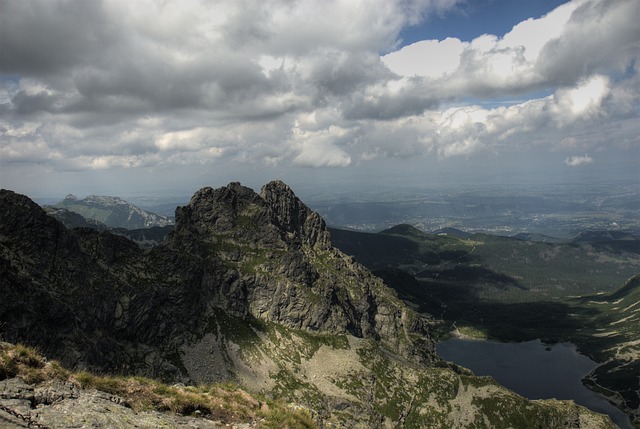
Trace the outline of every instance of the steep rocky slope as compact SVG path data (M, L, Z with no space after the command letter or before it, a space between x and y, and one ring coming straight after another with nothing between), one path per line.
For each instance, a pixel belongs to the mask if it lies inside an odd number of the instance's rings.
M460 368L436 360L429 332L429 320L406 307L378 278L332 245L322 217L308 209L283 182L270 182L258 193L235 182L219 189L203 188L195 194L187 206L176 209L176 227L161 245L145 251L127 238L86 228L67 229L26 197L7 191L0 191L0 318L3 338L13 342L23 341L39 347L45 355L59 359L65 366L108 373L140 374L173 382L206 383L233 380L253 391L284 398L311 407L322 424L338 427L467 427L474 425L500 427L611 427L607 419L570 403L551 401L528 401L483 378L478 378Z

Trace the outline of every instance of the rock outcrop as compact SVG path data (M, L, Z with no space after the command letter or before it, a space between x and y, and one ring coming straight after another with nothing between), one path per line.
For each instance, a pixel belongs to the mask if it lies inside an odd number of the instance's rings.
M375 339L408 358L424 363L432 359L432 345L423 319L404 306L383 283L354 261L331 246L329 234L321 217L306 207L283 182L271 182L259 194L237 183L218 189L205 188L197 191L187 206L176 209L176 226L165 242L149 251L142 250L126 238L85 228L67 230L26 197L7 191L1 193L0 242L3 300L0 304L0 319L5 323L4 335L7 339L37 344L48 354L73 367L142 372L149 375L173 378L180 376L180 364L169 358L191 337L204 335L213 314L218 308L235 317L277 322L291 328Z
M172 428L217 429L232 427L238 429L249 429L256 426L252 424L238 424L232 425L219 423L206 419L179 415L167 412L147 411L135 411L119 396L96 390L81 389L75 384L55 380L37 385L28 384L17 377L0 381L0 427L8 429L29 428L51 429L81 427L104 428L114 429L143 428Z
M258 319L275 322L294 328L378 339L404 354L424 363L432 358L425 321L404 306L381 281L349 257L332 247L326 225L320 216L305 206L283 182L271 182L263 187L260 195L236 182L219 189L205 188L197 192L186 207L179 208L176 213L176 228L167 241L167 246L183 254L191 254L190 259L207 258L203 280L209 290L217 290L216 305L233 315L243 317L250 315ZM422 336L424 340L409 340L412 333ZM210 268L219 266L230 267L225 271Z

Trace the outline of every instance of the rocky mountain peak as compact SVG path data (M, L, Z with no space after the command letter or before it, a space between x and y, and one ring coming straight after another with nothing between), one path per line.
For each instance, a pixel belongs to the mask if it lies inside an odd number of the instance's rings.
M256 245L277 245L282 246L278 239L279 235L275 227L271 224L266 203L251 189L244 186L237 182L233 182L226 186L216 189L209 187L202 188L195 193L187 205L176 209L176 226L172 235L174 243L185 244L184 235L196 237L199 242L219 243L225 240L231 240L236 243L241 243Z
M1 189L0 194L0 236L10 240L16 239L16 246L26 246L29 242L40 240L42 246L49 246L49 233L57 236L64 235L64 227L47 215L37 204L27 197L9 190Z
M167 241L166 246L197 258L207 258L209 266L216 264L232 269L226 275L235 277L232 287L219 296L219 306L236 315L251 315L256 318L279 323L294 328L379 339L408 356L413 356L419 361L430 360L431 340L414 342L408 339L410 333L419 333L427 339L426 327L419 317L406 310L381 282L363 267L332 246L324 220L300 201L289 187L281 181L273 181L264 186L259 194L237 182L217 189L203 188L195 193L187 206L176 208L176 227Z
M210 187L205 187L197 191L192 197L188 205L182 210L178 209L176 213L176 223L186 222L186 216L194 221L203 222L213 225L220 221L224 224L226 220L240 215L249 205L262 203L253 190L247 187L243 186L238 182L233 182L225 187L215 189ZM227 225L222 225L219 227L224 227Z
M238 182L233 182L224 187L216 189L205 187L195 193L187 206L176 208L176 231L181 232L188 231L197 232L200 237L205 236L216 239L222 236L241 242L287 248L304 245L326 249L330 247L329 233L321 216L309 209L294 193L289 186L280 181L273 181L263 187L260 194Z
M319 214L310 210L294 193L288 185L281 181L273 181L262 187L260 195L273 212L275 224L282 230L286 231L290 239L312 246L319 246L325 248L330 247L329 235L324 221Z

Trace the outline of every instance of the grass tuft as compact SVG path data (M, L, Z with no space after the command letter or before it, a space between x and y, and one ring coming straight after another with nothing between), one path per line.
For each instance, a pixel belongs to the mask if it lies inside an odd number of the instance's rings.
M152 411L171 412L183 415L195 415L226 424L244 422L257 422L257 427L265 429L316 429L317 427L308 410L291 406L280 400L273 401L255 397L232 382L202 386L170 386L155 380L143 377L98 375L86 371L72 372L64 368L56 361L49 361L39 354L36 349L23 345L14 345L7 343L0 343L0 380L9 378L18 377L30 384L39 384L55 379L71 382L84 389L94 389L122 397L127 405L136 411Z
M66 377L64 371L57 362L49 362L34 348L22 344L12 345L8 343L0 343L0 379L19 377L28 383L37 384L52 378Z

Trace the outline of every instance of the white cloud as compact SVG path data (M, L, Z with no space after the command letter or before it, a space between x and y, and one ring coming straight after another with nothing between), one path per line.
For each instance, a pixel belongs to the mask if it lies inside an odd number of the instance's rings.
M579 119L588 119L603 113L603 102L610 92L610 86L609 81L605 76L596 75L572 88L562 88L557 91L554 96L554 113L556 113L556 121L562 123Z
M155 140L155 145L162 151L169 151L184 150L191 151L199 149L204 145L207 133L207 130L200 128L194 128L194 129L179 131L168 132L158 136Z
M383 153L389 156L399 156L402 152L415 156L421 153L434 154L444 158L453 156L468 155L482 151L527 150L537 141L536 145L546 145L551 150L577 148L588 149L605 142L590 137L575 137L581 134L604 132L603 125L609 122L606 102L609 92L609 80L601 76L595 76L589 80L579 82L576 86L559 88L553 95L506 106L488 108L477 105L466 105L425 112L410 119L396 119L383 127L377 126L360 130L361 140L377 142L377 152L362 150L368 159L376 153ZM607 130L608 135L617 134L615 140L620 141L620 136L629 132L636 119L631 117L623 120L614 127L619 131ZM393 140L393 146L385 144L374 134L381 134ZM637 127L635 133L631 131L631 139L638 139ZM563 137L569 132L571 137ZM558 147L557 141L563 141ZM416 146L416 140L421 144Z
M293 164L297 165L315 167L345 167L351 164L351 157L342 149L337 146L334 142L344 138L349 134L348 130L338 127L332 126L327 129L319 131L307 131L298 127L294 128L294 132L292 142L294 146L298 148L298 153L293 160Z
M573 149L577 147L578 145L578 140L574 137L565 137L560 143L560 147L564 149Z
M508 49L517 50L522 49L524 57L528 63L534 63L538 58L540 53L546 44L561 37L564 29L572 14L578 6L579 2L570 2L561 5L549 13L542 17L537 19L530 18L518 24L498 42L496 39L495 50Z
M459 67L461 55L467 44L455 38L448 38L442 41L434 40L428 40L420 41L404 47L397 51L388 54L382 57L382 60L389 69L395 73L402 76L422 76L430 78L438 78L444 75L452 73Z
M188 165L347 167L383 158L446 157L525 150L533 146L565 151L594 153L602 146L622 151L640 145L637 122L640 99L640 43L636 35L640 8L635 0L573 0L540 18L523 21L502 37L488 34L467 42L457 39L427 40L399 48L400 31L429 14L467 5L455 0L375 0L371 2L344 0L199 1L41 0L25 2L2 1L0 25L3 60L0 66L0 163L34 175L45 166L52 171Z
M635 63L634 59L638 56L637 22L640 18L640 6L632 0L610 2L599 0L576 0L562 5L541 18L527 20L517 25L508 33L501 37L486 34L468 42L462 42L456 39L421 41L386 55L382 59L391 70L402 76L421 75L432 82L431 86L441 98L469 96L481 97L524 92L556 85L569 85L605 70L624 70ZM434 65L442 58L442 64Z
M565 165L572 167L583 166L581 165L591 164L594 160L587 154L583 155L582 155L567 157L564 161Z

